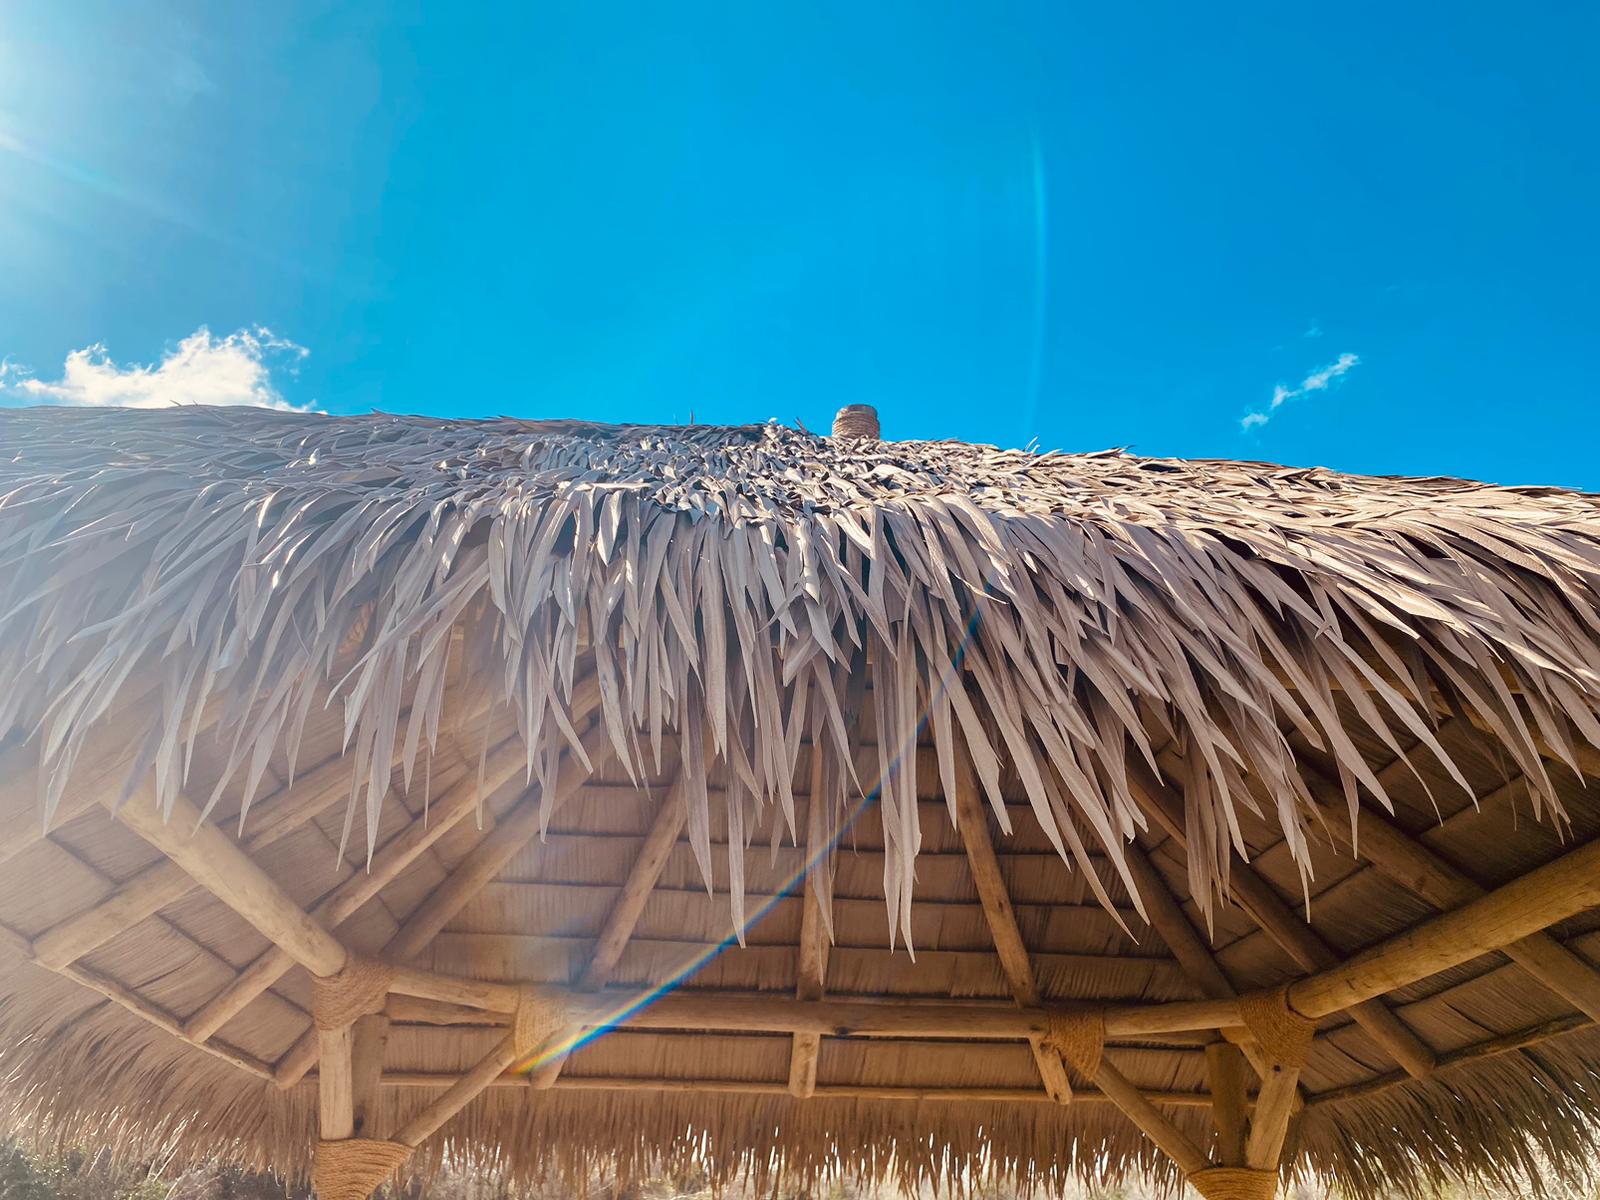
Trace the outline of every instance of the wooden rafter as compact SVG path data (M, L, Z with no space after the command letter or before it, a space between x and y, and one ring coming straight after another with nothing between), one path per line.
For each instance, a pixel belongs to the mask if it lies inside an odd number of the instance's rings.
M823 757L814 745L810 752L810 773L807 803L807 856L802 888L802 917L797 954L796 998L803 1001L820 1000L825 992L826 974L831 943L817 881L818 873L831 871L831 847L828 843L826 814L823 809ZM821 1035L807 1033L792 1035L788 1084L790 1094L805 1099L816 1094Z
M407 963L421 953L456 914L505 868L539 832L542 822L542 797L531 793L480 839L447 879L434 889L378 952L393 963ZM289 1086L301 1079L316 1059L317 1042L308 1030L283 1056L275 1069L280 1086ZM556 807L565 803L582 788L588 774L571 754L563 757L550 806ZM603 723L596 723L579 739L591 764L603 760L611 741Z
M42 964L53 967L72 962L193 891L195 881L171 860L163 858L126 881L93 906L56 924L33 940L33 954ZM349 797L349 764L337 759L319 765L288 787L259 803L253 816L251 833L242 842L247 851L256 852L281 840L336 803ZM137 795L127 803L139 803Z
M1596 1022L1580 1014L1569 1014L1482 1040L1440 1055L1437 1071L1444 1072L1477 1061L1529 1049L1549 1041L1596 1028ZM1392 1071L1344 1086L1312 1094L1307 1099L1307 1105L1313 1107L1380 1093L1412 1081L1403 1071Z
M1018 1006L1037 1009L1043 1001L995 851L979 783L971 760L964 747L956 756L956 794L954 798L957 827L1002 969ZM1042 1036L1033 1036L1028 1040L1045 1089L1058 1103L1070 1103L1073 1089L1060 1055L1046 1045Z
M315 918L333 930L356 913L452 829L478 810L483 795L492 794L523 770L526 758L519 744L506 743L489 755L483 767L482 788L476 772L456 782L431 804L428 822L412 821L379 848L367 870L350 875L318 902L311 912ZM185 1024L186 1035L203 1042L295 966L293 959L274 944L261 954L234 979L197 1010Z
M1371 862L1378 871L1443 912L1484 896L1488 890L1445 860L1442 856L1367 807L1359 809L1356 839L1349 837L1348 811L1342 803L1335 804L1331 784L1318 775L1307 780L1329 832L1347 850ZM1590 1018L1600 1020L1600 972L1547 933L1541 932L1502 947L1504 953L1535 979Z
M1321 971L1339 964L1340 955L1282 901L1267 881L1236 856L1229 873L1230 892L1244 910L1303 970ZM1353 1006L1351 1015L1374 1040L1414 1077L1425 1077L1434 1066L1435 1056L1430 1048L1386 1006L1374 998ZM1188 843L1181 799L1141 761L1129 759L1129 784L1143 807L1180 846Z
M1239 995L1209 947L1190 922L1179 901L1140 845L1136 842L1125 847L1125 860L1144 904L1151 925L1162 938L1188 977L1203 994L1214 999L1233 999ZM1223 1037L1239 1044L1259 1075L1264 1076L1268 1068L1259 1048L1245 1029L1224 1028Z
M595 942L593 953L575 983L576 989L586 992L598 992L609 980L627 945L684 826L688 814L681 774L659 805L649 830ZM530 1086L545 1090L553 1085L563 1069L567 1056L563 1054L542 1063L529 1077Z
M130 1013L173 1037L183 1040L182 1023L176 1015L108 976L77 964L68 964L54 972ZM196 1048L211 1056L259 1079L269 1081L273 1079L272 1066L234 1047L214 1041ZM11 927L0 924L0 946L20 961L30 961L29 940Z

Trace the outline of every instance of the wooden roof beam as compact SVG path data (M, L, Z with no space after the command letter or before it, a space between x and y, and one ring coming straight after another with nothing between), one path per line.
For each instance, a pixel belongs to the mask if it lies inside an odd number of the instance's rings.
M405 964L423 951L451 919L494 878L538 834L541 823L541 798L533 791L489 831L457 865L453 873L428 895L378 953L392 964ZM274 1073L281 1087L297 1082L316 1060L317 1043L310 1030L281 1057ZM589 776L571 753L563 756L551 804L559 808L581 789ZM590 763L597 763L607 757L611 743L603 722L597 722L579 738Z
M481 790L477 771L456 782L432 803L427 821L413 820L379 849L367 869L354 873L322 898L310 914L333 930L351 917L452 829L479 810L482 799L514 779L525 767L525 751L514 739L495 750L485 762ZM294 967L294 960L275 944L256 958L233 981L218 992L185 1022L186 1035L203 1042Z
M1440 910L1448 911L1485 896L1487 889L1379 814L1365 807L1359 808L1356 838L1351 839L1347 808L1325 775L1307 772L1307 782L1330 834L1347 850L1371 862L1378 871ZM1600 972L1549 934L1541 932L1503 946L1503 952L1540 983L1593 1020L1600 1020Z
M955 755L956 775L955 807L958 831L966 851L973 882L977 890L1001 966L1018 1006L1037 1009L1043 1001L993 844L979 783L968 753L963 745ZM1058 1103L1070 1103L1073 1089L1060 1054L1046 1045L1043 1036L1030 1036L1029 1043L1045 1089Z
M827 826L823 809L823 757L814 742L810 748L810 773L807 806L807 861L803 879L801 927L798 948L796 999L804 1001L820 1000L824 994L828 959L831 945L816 879L818 872L831 870L831 847L828 843ZM821 1034L797 1033L792 1036L788 1083L789 1093L800 1098L809 1098L816 1093Z
M1594 1029L1596 1022L1580 1014L1569 1014L1479 1041L1440 1055L1437 1071L1441 1073L1479 1060L1521 1051L1568 1035ZM1403 1071L1392 1071L1351 1084L1308 1095L1306 1104L1313 1107L1377 1094L1412 1081Z
M1341 956L1285 904L1266 880L1236 856L1229 875L1230 892L1244 910L1303 970L1315 971L1337 966ZM1432 1069L1436 1059L1431 1049L1380 1001L1369 999L1352 1006L1351 1015L1369 1035L1414 1077L1425 1077ZM1128 763L1129 784L1142 806L1178 844L1188 844L1181 799L1142 762L1131 757Z
M182 1032L180 1020L172 1013L110 977L76 964L69 964L53 971L179 1040L187 1041ZM271 1066L236 1048L214 1042L203 1045L190 1043L196 1049L262 1080L271 1080L274 1074ZM10 927L0 924L0 948L10 951L19 961L31 961L28 939Z
M1421 923L1341 963L1292 984L1289 997L1296 1010L1312 1018L1328 1015L1513 943L1584 910L1600 904L1600 839L1593 840L1462 906Z
M686 822L688 812L681 773L660 804L647 834L598 936L592 956L575 983L577 990L594 993L605 986L619 961ZM529 1085L540 1090L551 1087L561 1073L568 1055L564 1053L539 1065L529 1077Z
M773 1081L641 1076L563 1076L553 1085L556 1091L640 1091L685 1094L751 1095L781 1097L790 1095L787 1084ZM1036 1088L973 1087L925 1087L890 1085L818 1084L815 1094L819 1098L879 1099L924 1102L1055 1103L1046 1093ZM447 1074L418 1071L398 1071L385 1074L383 1081L385 1087L437 1089L448 1085L458 1077ZM1212 1103L1208 1092L1140 1089L1149 1102L1168 1107L1206 1108ZM1075 1103L1112 1103L1108 1095L1098 1088L1079 1088L1075 1093ZM491 1082L489 1087L527 1089L523 1075L507 1072Z

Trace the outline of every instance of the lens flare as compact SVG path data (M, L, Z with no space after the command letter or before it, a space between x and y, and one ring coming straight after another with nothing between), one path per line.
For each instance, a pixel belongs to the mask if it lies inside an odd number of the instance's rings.
M511 1074L529 1074L543 1065L560 1060L623 1023L660 998L678 989L684 982L738 942L740 938L801 886L806 875L822 863L861 816L878 801L885 778L881 774L851 807L830 840L781 883L770 898L746 917L745 921L723 939L693 957L664 981L624 998L587 1028L548 1044L511 1065ZM937 694L945 693L959 674L966 651L976 633L980 614L975 613L968 622L949 662L938 681ZM913 755L930 718L930 710L924 707L910 740L896 747L888 767L891 776L908 753Z

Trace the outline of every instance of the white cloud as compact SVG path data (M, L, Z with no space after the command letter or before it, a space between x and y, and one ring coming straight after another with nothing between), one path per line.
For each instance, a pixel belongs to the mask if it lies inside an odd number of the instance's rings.
M1306 338L1319 338L1323 336L1323 331L1317 321L1314 318L1310 323L1302 336Z
M159 363L118 365L102 343L68 353L59 380L46 381L7 360L0 363L0 400L30 404L156 408L189 404L258 406L287 411L296 411L272 382L274 369L292 375L309 351L263 327L243 329L217 339L203 325L165 353Z
M1275 386L1271 400L1266 409L1249 413L1241 421L1241 429L1248 430L1265 425L1283 404L1289 400L1310 393L1324 390L1361 362L1358 355L1351 353L1342 353L1336 361L1312 371L1293 389L1281 383Z

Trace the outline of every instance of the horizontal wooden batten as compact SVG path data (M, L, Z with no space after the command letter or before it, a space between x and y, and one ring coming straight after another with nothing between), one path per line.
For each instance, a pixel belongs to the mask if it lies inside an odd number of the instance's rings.
M554 1090L585 1091L629 1091L747 1095L790 1097L788 1082L618 1076L578 1077L564 1074L552 1084ZM1057 1103L1045 1091L1036 1089L964 1087L940 1088L899 1087L891 1085L818 1084L812 1096L818 1098L907 1100L917 1102ZM446 1089L462 1078L457 1075L431 1072L393 1071L383 1074L384 1087ZM1142 1094L1153 1104L1176 1107L1209 1107L1209 1093L1141 1089ZM527 1077L522 1074L502 1074L491 1082L489 1087L527 1090ZM1074 1102L1111 1103L1110 1098L1098 1089L1074 1089ZM313 1086L317 1077L312 1073L301 1082Z

